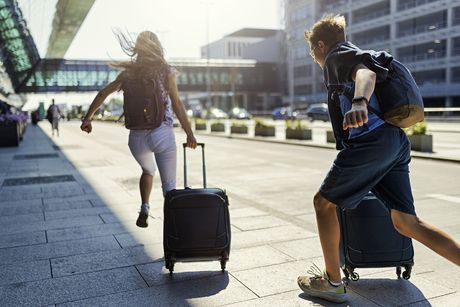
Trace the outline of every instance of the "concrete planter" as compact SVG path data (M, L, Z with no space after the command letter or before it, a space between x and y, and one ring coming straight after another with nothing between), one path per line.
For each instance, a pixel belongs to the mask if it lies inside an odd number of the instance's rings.
M310 129L295 129L287 128L286 131L286 139L308 140L311 140L312 138L312 130Z
M409 135L408 137L410 141L411 145L411 149L415 151L428 152L433 152L433 136L431 135Z
M207 127L206 123L202 123L204 124L195 124L195 130L206 130L207 128Z
M211 124L211 132L225 132L225 125L222 123L215 123Z
M230 129L232 134L247 134L248 132L248 127L246 126L231 126L231 128Z
M255 128L255 136L265 136L263 137L275 136L275 127L257 126Z
M3 147L18 146L21 138L20 131L19 123L14 122L11 122L7 123L1 123L0 126L0 147Z
M326 133L326 142L329 143L336 143L334 134L332 130L327 130Z

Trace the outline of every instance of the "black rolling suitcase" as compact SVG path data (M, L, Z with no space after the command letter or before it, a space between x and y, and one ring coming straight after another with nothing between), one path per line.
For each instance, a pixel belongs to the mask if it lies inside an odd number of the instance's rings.
M222 272L224 271L229 258L231 237L228 198L224 190L217 188L206 188L206 173L204 149L204 143L199 143L202 149L203 175L204 188L190 189L187 184L186 144L183 144L184 156L184 189L178 189L170 191L165 195L164 210L164 252L165 266L172 274L175 262L207 261L220 260Z
M414 252L411 239L402 235L396 231L392 223L390 213L387 207L373 194L369 193L355 209L343 209L337 208L337 212L339 220L341 233L340 247L341 257L341 266L346 278L350 278L356 282L359 278L359 274L355 272L355 268L396 267L397 278L401 278L402 267L406 268L402 275L403 279L409 279L411 274Z

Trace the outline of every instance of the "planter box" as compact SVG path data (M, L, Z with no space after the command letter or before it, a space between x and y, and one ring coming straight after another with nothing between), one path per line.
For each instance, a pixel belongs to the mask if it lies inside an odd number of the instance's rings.
M411 144L411 149L415 151L428 152L433 152L433 136L431 135L409 135L408 137Z
M329 143L335 143L336 141L335 142L335 137L333 131L329 130L327 130L326 133L326 142Z
M312 130L310 129L295 129L287 128L286 131L286 139L308 140L311 140L312 138Z
M19 145L20 137L20 128L18 123L4 123L0 124L0 147L17 146Z
M275 127L257 127L256 125L255 130L255 136L262 136L266 137L271 136L275 136Z
M222 123L215 123L211 124L211 132L225 132L225 125Z
M195 124L195 130L205 130L207 129L207 125L205 124Z
M248 127L246 126L231 126L231 128L230 129L232 134L247 134L248 132Z

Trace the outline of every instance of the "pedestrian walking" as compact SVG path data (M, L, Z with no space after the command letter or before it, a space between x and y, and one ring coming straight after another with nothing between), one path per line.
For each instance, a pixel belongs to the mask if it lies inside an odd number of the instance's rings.
M448 234L420 219L416 214L409 175L410 144L403 130L386 122L379 113L385 104L397 99L397 90L386 91L380 95L376 95L381 86L392 84L384 81L399 67L391 55L385 52L365 51L345 40L345 17L338 15L326 15L305 32L305 37L310 46L310 53L314 60L324 70L324 80L328 90L328 103L331 120L339 152L330 170L313 200L326 270L322 272L316 266L308 271L313 276L299 276L297 281L300 288L309 295L337 302L342 302L348 299L345 285L342 281L339 263L339 249L340 231L335 206L342 208L354 208L371 191L381 199L390 210L393 224L396 230L403 235L415 239L442 256L460 266L460 244L452 239ZM346 93L351 90L352 99L346 99Z
M52 102L50 106L47 111L46 117L49 122L50 122L52 130L52 136L54 136L56 130L56 134L59 138L59 122L62 115L61 111L57 105L55 105L55 101L53 97Z
M135 225L147 228L150 205L149 201L155 169L158 168L162 184L163 194L176 188L176 149L175 136L173 130L173 111L187 135L186 142L188 147L196 149L197 143L187 118L184 106L179 96L176 80L177 71L165 61L163 48L156 34L150 31L144 31L139 34L134 42L130 35L120 33L116 35L124 52L131 57L130 61L113 63L114 67L122 68L121 72L114 81L105 86L96 96L90 106L80 128L88 133L92 131L91 120L96 111L103 103L107 96L116 91L122 90L124 97L124 106L125 126L130 130L128 143L131 153L142 169L139 185L141 200L140 212Z

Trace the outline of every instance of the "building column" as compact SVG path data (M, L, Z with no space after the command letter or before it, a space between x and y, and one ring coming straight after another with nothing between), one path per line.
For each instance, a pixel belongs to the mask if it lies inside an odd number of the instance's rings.
M247 93L243 93L243 104L242 104L244 109L248 110L248 95Z

